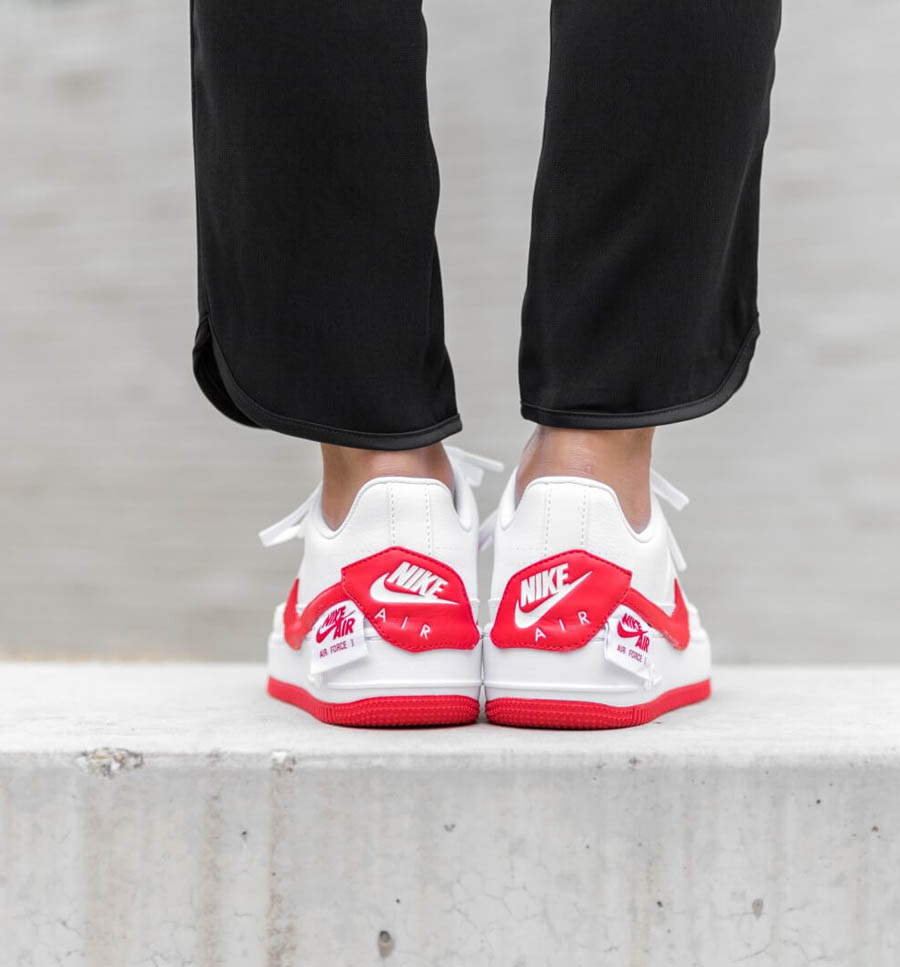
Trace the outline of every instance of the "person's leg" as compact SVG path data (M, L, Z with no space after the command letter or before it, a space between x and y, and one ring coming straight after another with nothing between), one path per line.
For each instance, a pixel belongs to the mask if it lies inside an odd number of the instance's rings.
M484 671L488 719L499 724L572 728L603 728L639 724L675 707L704 699L710 692L710 641L679 583L682 560L657 497L682 507L685 497L650 471L653 427L702 415L723 404L744 380L758 331L756 301L758 190L779 13L778 0L604 0L553 0L551 58L544 139L534 198L532 235L520 354L521 414L539 424L501 501L496 523L491 625L485 642Z
M440 441L460 428L443 331L440 277L434 234L439 179L428 126L425 86L425 33L420 0L220 2L192 0L192 40L199 252L200 321L194 353L195 374L206 395L223 413L240 422L316 441L322 445L323 485L295 511L260 534L266 545L302 536L305 549L295 582L276 615L268 642L269 692L327 721L351 725L426 725L471 722L479 713L481 641L471 603L476 599L477 513L460 452L446 453Z
M630 431L698 417L725 403L744 381L758 333L756 296L759 181L780 15L780 0L745 3L734 0L608 0L554 0L551 17L551 59L543 146L534 196L532 236L520 351L522 414L542 426L527 447L520 473L520 490L534 477L553 473L595 476L614 485L632 522L639 525L649 511L649 434Z
M420 0L336 2L328 0L217 3L212 0L192 0L193 105L199 250L199 326L194 353L194 371L204 392L223 413L240 422L342 447L404 451L429 446L459 429L452 373L444 343L440 273L434 235L439 177L429 130L425 85L426 39Z

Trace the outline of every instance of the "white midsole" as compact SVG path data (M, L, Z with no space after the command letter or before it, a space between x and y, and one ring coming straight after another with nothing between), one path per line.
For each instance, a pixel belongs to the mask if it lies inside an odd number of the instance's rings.
M345 703L373 697L416 695L453 695L479 699L481 688L481 646L477 645L471 649L436 649L420 652L410 652L384 641L366 620L365 629L367 655L356 662L319 674L310 674L314 635L308 634L299 650L291 649L280 630L282 606L276 611L273 631L268 638L268 674L274 679L303 689L320 701L332 703Z
M580 701L595 701L601 704L623 707L646 703L673 689L705 681L710 676L710 644L708 636L700 624L696 610L689 606L691 637L687 649L677 651L662 635L652 634L649 654L652 670L646 680L633 672L613 664L604 656L608 629L607 625L584 647L564 652L527 648L497 648L490 639L490 628L486 628L483 641L484 683L487 702L499 698L521 698Z

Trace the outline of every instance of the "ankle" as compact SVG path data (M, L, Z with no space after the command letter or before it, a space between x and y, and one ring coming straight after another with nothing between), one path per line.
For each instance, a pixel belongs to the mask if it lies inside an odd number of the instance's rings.
M378 477L389 476L417 477L438 479L453 490L453 472L442 443L438 443L431 446L409 450L390 451L368 450L321 444L323 465L322 510L324 519L330 527L335 528L344 520L359 489L367 482Z
M649 521L651 510L649 477L654 427L624 430L578 430L538 426L524 448L517 475L516 486L517 502L530 481L547 476L575 476L598 480L608 485L615 491L624 514L635 531L643 529Z

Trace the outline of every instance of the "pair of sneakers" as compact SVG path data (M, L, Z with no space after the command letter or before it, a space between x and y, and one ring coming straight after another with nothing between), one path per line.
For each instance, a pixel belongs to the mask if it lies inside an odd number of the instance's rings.
M370 727L459 725L477 721L483 685L487 720L500 725L547 728L595 729L640 725L673 708L705 699L709 693L710 647L696 610L683 595L677 574L685 565L661 509L659 497L680 509L687 499L655 472L652 476L652 518L639 534L628 523L613 490L600 482L576 477L543 477L530 482L516 505L514 472L496 510L480 529L473 490L487 469L502 470L501 464L447 446L454 477L454 490L433 479L382 476L362 486L343 522L333 531L323 520L319 487L296 511L259 534L266 546L301 537L305 543L303 560L286 602L277 608L268 645L268 693L332 724ZM492 538L494 549L489 621L482 631L478 623L477 555Z

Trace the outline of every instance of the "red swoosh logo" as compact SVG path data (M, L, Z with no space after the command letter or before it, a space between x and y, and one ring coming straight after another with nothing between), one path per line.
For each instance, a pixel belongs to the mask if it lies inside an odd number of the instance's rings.
M628 588L621 603L633 610L658 631L678 650L685 650L689 644L690 633L688 612L677 578L674 583L674 609L670 615L632 587Z
M284 624L284 637L290 647L296 650L300 648L304 635L301 616L297 613L297 605L299 581L295 579L285 605L283 618Z
M325 629L324 628L324 632L321 630L316 632L316 639L317 643L320 643L328 637L336 632L337 628L337 624L330 627Z
M298 614L297 606L299 587L299 578L293 584L285 605L283 619L285 640L292 649L299 650L304 637L310 632L316 621L326 610L337 604L346 597L340 585L336 584L324 590L307 605L301 614Z
M624 638L641 637L645 633L643 628L631 628L625 625L621 619L618 623L618 635Z

